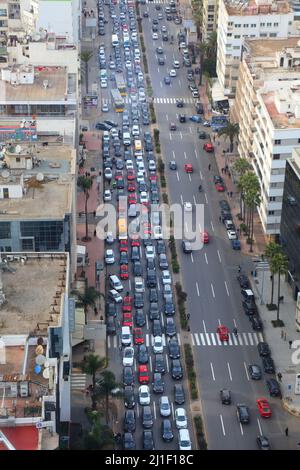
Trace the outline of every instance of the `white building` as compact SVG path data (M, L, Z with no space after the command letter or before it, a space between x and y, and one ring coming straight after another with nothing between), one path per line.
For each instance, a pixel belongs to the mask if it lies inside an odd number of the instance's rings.
M285 38L296 34L296 27L293 21L294 17L294 13L287 0L278 1L268 0L252 0L240 2L233 0L219 0L219 8L217 62L217 74L220 85L223 90L225 95L234 96L238 77L238 69L241 57L243 43L246 38Z
M210 35L213 31L216 31L218 22L218 16L219 0L203 0L202 15L203 15L202 24L202 39L203 41L207 41Z
M80 18L81 12L81 0L39 0L39 14L37 24L37 31L41 28L56 34L58 36L60 35L67 36L68 42L75 44L78 42L80 36L79 33Z

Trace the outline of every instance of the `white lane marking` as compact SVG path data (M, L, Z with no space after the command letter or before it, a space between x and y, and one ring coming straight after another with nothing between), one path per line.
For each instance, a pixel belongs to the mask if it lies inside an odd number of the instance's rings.
M166 355L166 363L167 371L169 374L170 369L169 368L169 363L168 356L166 353L165 357Z
M211 340L213 345L216 345L216 342L214 333L211 333Z
M203 176L201 170L200 173L200 179L203 180Z
M181 345L181 342L180 335L178 332L177 336L178 344Z
M221 346L222 344L221 340L220 339L218 333L216 336L218 345Z
M183 198L182 194L180 195L181 203L183 206Z
M258 417L257 416L257 421L260 435L262 436L263 435L260 421Z
M211 370L213 379L215 382L215 378L214 371L212 363L210 363Z
M190 132L192 135L192 129L193 128L189 127Z
M206 326L204 320L203 321L203 327L205 334L207 333Z
M188 225L186 221L185 224L185 229L187 234L189 230L188 229Z
M196 199L194 194L193 196L193 201L196 206Z
M172 152L173 158L175 161L176 158L174 150Z
M206 193L203 195L205 195L205 199L206 203L208 203L208 199Z
M159 74L160 70L159 67L157 69Z
M197 333L194 334L196 343L199 347L200 343L199 338Z
M208 263L207 255L205 252L204 254L206 262L207 265Z
M153 405L154 417L156 421L156 407L155 402L153 402Z
M211 226L213 231L214 231L214 226L212 220L211 222Z
M181 84L180 78L178 81L179 85L179 87L183 86Z
M244 345L243 344L242 338L240 334L238 334L238 338L237 338L240 345Z
M231 370L229 362L227 362L227 365L230 379L232 382L232 377Z
M234 345L236 345L237 347L238 343L237 339L235 335L233 335L233 339Z
M197 159L198 158L198 154L196 149L194 150L196 158Z
M149 330L148 316L146 316L146 329Z
M193 256L191 252L191 258L192 264L194 261Z
M218 320L218 324L220 327L221 324L221 320L219 318Z
M224 437L226 435L222 416L220 413L220 418L222 430Z
M180 130L180 134L181 140L183 139L182 132Z
M239 423L240 425L241 434L243 435L244 433L243 432L243 428L241 423Z
M185 150L184 153L184 158L187 159L187 156Z
M146 334L146 345L148 348L150 343L149 338L149 334Z
M248 381L250 381L250 379L247 366L245 362L244 361L244 366L247 378Z
M188 174L190 182L191 182L191 176L192 175Z
M159 282L158 284L157 288L158 286L158 291L162 290L161 289L160 284Z
M220 263L222 262L221 259L220 253L218 249L217 252Z
M251 333L248 333L249 341L251 346L255 345L254 344L253 340L252 335Z
M191 334L192 345L195 346L194 337L193 339L193 334Z
M231 345L233 345L232 341L231 334L229 334L229 340L228 341L229 345L233 346Z
M236 321L237 320L233 319L234 326L237 327Z
M166 119L168 122L168 114L166 114Z
M164 327L164 316L162 311L161 313L161 318L162 324Z
M172 136L170 132L169 135L170 140L172 140Z
M209 346L211 345L209 333L207 333L205 334L207 343Z
M258 333L259 341L262 342L264 341L262 333Z
M154 370L152 368L152 358L150 354L149 357L149 365L150 371Z
M226 290L228 296L230 296L228 288L226 281L224 281Z
M246 333L243 333L243 338L245 342L245 345L248 346L248 341Z
M200 336L202 345L206 346L204 345L206 345L205 338L203 333L200 333Z
M196 283L196 287L198 298L200 295L198 283L197 281Z
M162 82L160 82L160 87L163 87Z
M171 404L171 409L172 417L174 420L174 406L172 402Z
M213 285L211 282L211 288L213 297L215 298L215 294Z
M137 405L137 417L141 416L140 415L140 409L138 403Z
M129 291L131 291L131 282L130 278L128 282L129 286Z
M178 181L180 180L178 170L176 173Z

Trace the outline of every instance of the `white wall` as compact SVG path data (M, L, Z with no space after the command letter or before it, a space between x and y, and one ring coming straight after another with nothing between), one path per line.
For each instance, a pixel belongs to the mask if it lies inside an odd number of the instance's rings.
M19 185L13 185L9 183L7 185L3 184L4 185L0 185L0 199L2 199L4 198L3 194L3 190L4 188L8 188L9 192L9 199L16 198L22 198L23 195L22 186L18 184Z
M77 19L74 12L77 8L78 0L73 1L71 0L40 0L39 7L39 17L37 23L37 29L42 28L48 30L48 32L54 32L57 34L65 34L68 36L71 43L76 42L78 38L78 30Z
M57 132L61 135L71 136L75 136L75 127L76 119L74 118L66 119L52 118L40 119L38 116L36 121L37 127L37 132Z

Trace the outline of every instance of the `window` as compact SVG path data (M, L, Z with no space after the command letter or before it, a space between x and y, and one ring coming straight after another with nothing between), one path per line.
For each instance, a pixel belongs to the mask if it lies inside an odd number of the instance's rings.
M22 250L29 251L33 251L34 249L34 239L32 238L23 238L22 240L21 238L22 244Z
M269 37L277 37L277 33L271 33L270 32Z
M240 35L234 35L235 40L236 39L238 39L242 36Z
M260 27L265 27L265 23L260 23Z
M21 160L21 158L20 157L16 157L16 162L18 162L18 164Z
M214 11L214 5L209 5L208 7L208 11Z
M269 200L271 202L275 202L276 201L276 197L270 197Z
M280 158L280 154L273 154L273 160L279 160Z
M260 37L267 37L267 34L265 33L260 33Z
M300 143L300 138L298 138L298 143Z
M235 24L235 28L240 28L241 26L241 24Z
M20 225L21 237L24 239L29 239L34 242L34 247L35 251L50 251L48 250L56 251L61 250L65 248L64 225L62 221L37 221L33 222L27 221L29 222L21 222Z
M233 46L234 51L235 50L239 50L240 48L240 46Z
M232 37L232 33L227 33L227 37Z
M256 28L257 25L255 24L251 24L251 28Z
M228 25L229 26L233 26L233 22L229 22Z
M11 237L11 226L10 222L0 222L0 239L10 239Z
M213 21L214 19L214 15L208 15L208 21Z
M274 215L274 211L272 210L270 211L268 211L268 215Z
M244 28L248 28L249 26L249 24L244 24L244 26L243 24Z
M274 27L278 27L279 25L279 23L275 22L274 25Z
M275 139L275 145L280 145L281 143L281 139ZM300 139L298 139L298 144L300 140Z
M273 24L269 22L268 24L267 22L267 27L271 27L272 25Z

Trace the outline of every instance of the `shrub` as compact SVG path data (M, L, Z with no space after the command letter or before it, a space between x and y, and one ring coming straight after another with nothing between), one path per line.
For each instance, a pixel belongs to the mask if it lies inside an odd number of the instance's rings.
M245 233L247 230L247 225L245 223L241 223L240 226L240 231Z
M207 445L203 429L202 417L199 415L198 415L194 417L194 423L196 431L197 440L199 449L202 450L207 450Z
M147 59L145 54L143 54L143 59L144 71L147 75L148 73L148 66Z
M165 193L162 194L162 199L165 204L168 204L169 200L168 202L168 195Z
M179 273L180 269L179 262L178 264L177 260L172 260L172 268L174 273Z
M166 179L164 175L161 175L160 180L161 178L161 187L164 188L165 188L167 184L166 183Z
M162 159L159 156L158 161L158 169L159 173L163 173L165 168L165 166Z

